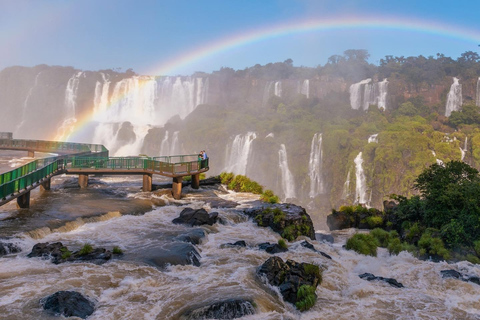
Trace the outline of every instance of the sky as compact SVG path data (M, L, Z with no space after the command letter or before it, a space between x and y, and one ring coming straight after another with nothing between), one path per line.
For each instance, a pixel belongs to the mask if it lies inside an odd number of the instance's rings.
M239 69L292 59L294 66L314 67L325 64L330 56L340 54L349 49L366 49L370 54L369 63L378 64L386 55L401 56L435 56L440 53L455 59L468 50L480 53L480 1L408 0L397 1L383 0L146 0L139 1L122 0L0 0L0 69L17 65L30 67L40 64L70 66L83 70L112 69L122 71L130 69L141 75L189 75L198 71L210 73L223 67Z

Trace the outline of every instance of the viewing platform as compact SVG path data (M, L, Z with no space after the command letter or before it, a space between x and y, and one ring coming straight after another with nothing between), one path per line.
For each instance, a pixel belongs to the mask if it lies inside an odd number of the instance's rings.
M43 152L59 154L57 156L39 159L35 160L13 170L0 174L0 206L17 198L17 205L21 208L28 208L30 204L30 191L40 186L42 190L49 190L52 177L62 174L73 175L78 175L78 183L81 188L87 188L89 175L143 175L143 181L142 190L147 192L152 191L152 175L158 175L172 178L172 194L175 199L181 199L182 183L183 177L191 176L191 186L195 189L199 189L200 174L209 170L209 160L198 160L198 155L180 155L156 157L109 157L107 149L102 145L50 141L13 139L10 133L0 133L0 150L16 150L27 151L30 157L36 152Z

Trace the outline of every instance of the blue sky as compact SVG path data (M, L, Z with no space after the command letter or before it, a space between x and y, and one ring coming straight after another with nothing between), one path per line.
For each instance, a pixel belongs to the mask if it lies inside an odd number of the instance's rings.
M191 0L134 1L120 0L48 0L42 1L0 0L0 69L13 65L32 66L39 64L70 66L83 70L116 69L125 70L131 68L139 74L155 74L162 72L187 75L197 71L209 72L225 67L243 69L254 65L293 59L295 65L312 67L325 64L331 55L339 54L348 49L366 49L371 54L369 62L376 63L386 55L403 56L421 55L428 56L440 53L456 58L465 51L480 51L480 1L408 0L399 1L353 0L330 1L314 0L213 0L209 1ZM157 67L184 55L196 52L199 48L246 33L253 33L277 26L309 20L340 19L345 16L363 18L380 18L422 21L461 29L470 33L470 38L428 33L422 31L382 28L368 29L356 28L336 30L319 30L263 39L206 55L200 59L174 64L166 71Z

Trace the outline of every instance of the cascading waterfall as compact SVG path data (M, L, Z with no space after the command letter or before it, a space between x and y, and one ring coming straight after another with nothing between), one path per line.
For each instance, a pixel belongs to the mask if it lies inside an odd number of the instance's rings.
M226 153L226 161L225 172L232 172L236 174L245 175L246 173L248 161L251 153L251 146L253 141L257 137L255 132L248 132L247 134L241 135L236 135L231 145L227 146Z
M369 136L368 141L368 143L378 143L378 133L376 134L372 134L374 135Z
M172 140L170 144L169 139L169 134L168 130L167 130L163 139L161 143L159 155L162 156L168 156L180 154L178 138L179 131L175 131L172 136Z
M462 104L462 87L460 83L459 85L459 79L455 77L453 79L453 83L450 88L450 90L447 96L447 98L445 116L448 117L450 116L452 111L459 111Z
M460 146L461 156L461 161L463 161L468 150L468 137L465 137L464 145L463 150Z
M387 79L377 83L372 83L372 80L370 78L361 81L357 83L351 85L349 90L350 94L350 102L352 109L358 110L361 108L366 111L370 105L376 105L379 109L383 108L385 111L386 105L388 83Z
M96 83L94 101L94 114L95 120L100 115L106 111L108 106L109 101L109 97L108 96L110 84L109 77L103 73L101 73L102 79L103 79L103 83L102 83L98 81Z
M313 198L320 194L324 194L324 186L322 172L323 153L322 148L322 133L315 133L311 143L311 148L309 162L310 191L309 194L310 198Z
M476 94L476 106L480 106L480 76L477 81Z
M294 183L293 176L288 166L287 153L285 145L281 144L279 152L279 168L281 173L281 177L282 187L285 199L295 198L296 196Z
M80 77L85 74L82 72L78 72L71 77L68 82L66 87L65 96L65 103L64 101L65 111L64 118L63 122L57 130L57 134L54 140L68 140L68 138L75 128L76 118L76 103L77 93L80 81Z
M277 81L276 83L275 81L274 91L274 95L280 97L282 97L282 85L281 81Z
M159 155L162 156L168 156L168 154L167 153L169 149L169 145L168 140L169 134L168 130L167 130L163 139L160 146L160 150Z
M300 93L305 95L308 99L309 98L310 90L309 84L309 80L307 79L305 80L304 80L302 85L301 88Z
M354 160L355 166L356 181L356 185L355 202L361 204L366 204L367 202L366 178L363 168L363 161L362 152L360 152Z
M17 126L14 132L15 136L18 136L25 121L26 117L26 112L28 108L28 104L30 100L33 90L37 87L39 75L43 72L41 71L36 75L33 86L30 88L24 101L22 111L22 116L21 121Z
M344 200L347 199L350 195L350 182L351 178L350 177L351 172L349 169L346 180L344 184L342 195L342 197L340 197Z

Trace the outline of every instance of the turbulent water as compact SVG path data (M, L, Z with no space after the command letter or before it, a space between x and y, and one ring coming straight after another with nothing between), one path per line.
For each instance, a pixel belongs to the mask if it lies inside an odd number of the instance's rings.
M479 285L441 277L440 270L456 269L466 274L480 276L480 267L464 262L452 264L420 261L404 252L397 256L391 256L383 249L379 249L378 257L368 257L345 250L342 246L355 229L334 233L335 244L312 241L316 248L332 256L332 260L301 246L302 239L289 243L289 252L278 254L281 258L318 264L323 268L323 282L317 289L318 300L311 310L301 313L279 296L278 289L267 285L257 278L256 269L271 256L255 247L264 241L275 242L281 237L269 229L258 227L238 211L253 204L257 197L252 195L231 193L202 187L198 192L185 187L186 198L175 202L161 193L140 193L141 180L122 177L96 177L87 190L77 189L74 177L56 177L50 193L35 193L31 209L18 210L12 205L0 207L0 229L3 236L23 249L21 253L0 257L0 319L56 319L42 311L39 300L59 290L75 290L95 300L96 310L88 319L181 319L181 315L192 308L232 298L252 299L257 307L256 314L242 319L478 319L480 315L478 300ZM210 227L202 227L208 234L197 247L201 255L201 266L170 266L162 270L144 262L155 249L170 245L176 236L190 231L195 228L171 223L186 206L217 211L223 222ZM107 248L118 246L124 250L125 254L102 265L83 263L67 263L56 265L46 260L25 257L36 242L60 242L74 250L86 243ZM406 287L400 289L378 282L368 282L357 277L366 271L379 276L394 278ZM236 209L219 208L212 210L209 199L213 196L241 203ZM245 239L248 248L219 248L222 244ZM0 166L4 169L12 165L7 156L1 156Z

